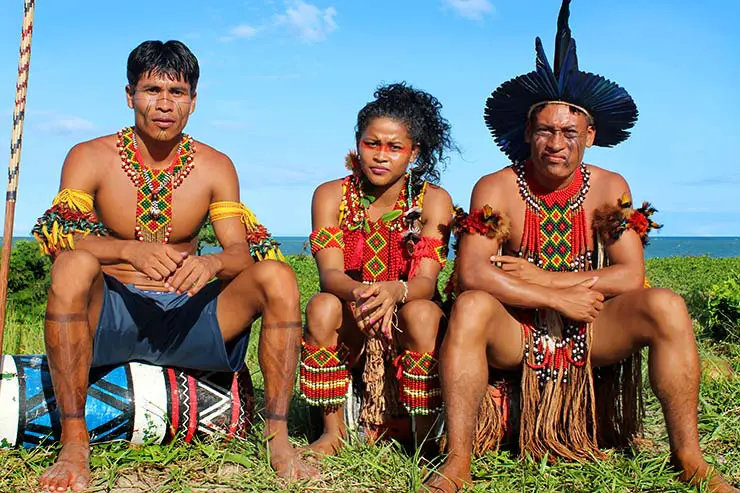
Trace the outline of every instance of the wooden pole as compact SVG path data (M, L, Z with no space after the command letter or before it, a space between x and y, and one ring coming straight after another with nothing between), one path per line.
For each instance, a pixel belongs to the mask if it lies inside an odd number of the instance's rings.
M35 0L24 0L24 12L21 39L15 102L13 117L6 203L2 255L0 266L0 358L2 354L2 345L6 318L8 278L12 245L13 227L18 185L22 140L22 136L25 112L31 51L31 46Z

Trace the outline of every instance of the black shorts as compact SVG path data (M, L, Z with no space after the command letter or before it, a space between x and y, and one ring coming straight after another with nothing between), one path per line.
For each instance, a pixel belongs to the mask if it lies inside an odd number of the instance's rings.
M220 291L220 282L211 282L193 297L184 294L139 290L131 284L125 285L111 276L104 275L105 286L102 306L94 340L92 367L116 365L132 361L141 361L157 365L209 371L237 371L243 367L249 338L249 331L229 343L224 342L216 315L217 297Z

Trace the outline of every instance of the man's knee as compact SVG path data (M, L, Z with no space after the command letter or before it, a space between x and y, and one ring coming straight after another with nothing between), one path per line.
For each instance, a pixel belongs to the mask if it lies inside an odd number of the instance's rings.
M262 294L265 302L268 303L280 300L287 303L299 303L300 295L298 288L295 274L292 269L287 263L270 260L263 260L253 267L253 280Z
M51 283L49 295L60 301L69 300L77 300L88 297L93 284L101 274L101 268L98 259L89 252L82 250L73 250L60 253L54 260L50 273Z
M685 336L687 332L693 335L690 316L687 309L684 299L679 295L671 290L660 288L654 288L646 291L643 299L645 315L649 322L654 334L660 337L671 337L679 335Z
M317 293L308 303L306 309L307 332L312 333L328 330L336 330L340 327L342 320L342 301L336 296L329 293Z
M484 337L488 326L497 314L506 312L504 306L494 297L483 291L471 290L473 291L465 291L458 296L454 303L447 332L449 337L466 339L471 338L478 339Z
M433 346L438 333L440 321L443 314L438 305L429 300L414 300L404 305L399 311L399 318L407 338L420 344L429 343Z

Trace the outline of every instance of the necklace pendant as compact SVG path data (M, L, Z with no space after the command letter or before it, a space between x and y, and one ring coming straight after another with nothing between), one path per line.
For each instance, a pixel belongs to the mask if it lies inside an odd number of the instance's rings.
M155 203L154 205L152 205L149 211L149 215L152 219L157 220L160 216L161 212L159 208Z

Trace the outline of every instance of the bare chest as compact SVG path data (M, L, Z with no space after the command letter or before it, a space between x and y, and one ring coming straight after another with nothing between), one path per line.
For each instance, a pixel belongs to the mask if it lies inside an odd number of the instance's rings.
M110 162L96 193L95 204L98 217L115 236L124 239L134 239L137 225L148 220L152 207L152 199L151 190L135 185L122 169L119 163ZM171 243L180 243L189 241L194 237L207 217L211 196L211 188L205 167L197 163L190 174L175 188L171 182L168 186L172 191L166 199L169 208L159 211L162 222L167 221L171 229L169 238Z
M521 251L527 218L527 205L518 193L511 197L504 212L510 218L510 233L509 238L504 247L505 253L512 254ZM561 215L558 211L544 209L534 214L533 220L537 221L539 234L543 235L548 225L553 228L558 227L561 223L565 223L563 239L569 241L572 228L572 222L577 211L573 210ZM586 196L582 206L586 234L587 250L593 250L593 242L592 221L594 211L604 203L600 198L597 190L592 189ZM544 237L539 239L544 242Z

